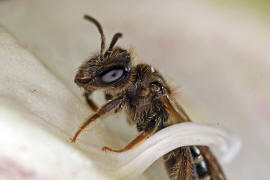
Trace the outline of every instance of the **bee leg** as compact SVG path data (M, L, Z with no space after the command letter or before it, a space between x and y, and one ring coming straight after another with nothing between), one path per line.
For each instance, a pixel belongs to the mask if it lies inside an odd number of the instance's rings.
M92 91L85 91L83 95L84 95L85 98L87 103L91 109L95 112L98 108L98 107L94 101L90 98L90 96L92 93Z
M127 146L126 146L122 149L118 150L114 150L108 147L106 147L106 146L101 149L105 151L118 152L124 152L132 149L136 146L143 142L143 141L149 137L150 133L150 132L141 131L137 137L130 142L129 142Z
M153 121L157 123L153 124L150 123L146 128L139 132L139 133L136 138L132 140L132 141L128 143L128 145L123 148L119 150L114 150L106 146L102 148L102 150L107 151L107 150L113 152L124 152L132 149L141 143L156 132L157 132L160 127L161 124L162 126L162 121L159 117L155 118L154 116Z
M185 122L189 122L191 121L189 117L184 110L179 104L177 104L171 100L168 96L163 96L161 99L161 100L169 111L169 112L173 113L172 114L176 119L178 123ZM175 108L176 107L178 108Z
M97 110L96 112L91 115L82 123L80 127L75 134L72 139L72 142L75 142L77 138L81 131L91 123L95 121L96 119L101 117L105 114L116 108L123 100L122 101L122 97L119 97L115 99L109 101L98 109Z

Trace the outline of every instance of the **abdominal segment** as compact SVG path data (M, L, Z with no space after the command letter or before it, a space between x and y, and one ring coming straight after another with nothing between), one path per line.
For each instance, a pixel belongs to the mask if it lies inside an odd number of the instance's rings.
M207 163L200 150L197 146L189 146L187 147L182 147L170 152L163 157L165 161L165 165L166 167L171 180L212 180L209 169Z

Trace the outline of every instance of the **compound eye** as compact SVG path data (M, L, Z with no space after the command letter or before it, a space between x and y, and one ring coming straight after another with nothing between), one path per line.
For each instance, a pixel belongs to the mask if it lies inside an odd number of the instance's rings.
M102 81L107 82L105 83L110 83L116 81L122 77L124 73L124 70L121 68L115 68L117 69L112 69L108 71L101 76Z

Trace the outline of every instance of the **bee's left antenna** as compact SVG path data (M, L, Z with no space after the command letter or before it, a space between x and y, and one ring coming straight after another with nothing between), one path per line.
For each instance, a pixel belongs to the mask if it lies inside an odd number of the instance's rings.
M98 29L99 32L101 36L101 43L100 56L102 57L105 47L105 38L101 24L94 18L88 15L84 15L84 17L85 19L90 21L91 22L95 24Z

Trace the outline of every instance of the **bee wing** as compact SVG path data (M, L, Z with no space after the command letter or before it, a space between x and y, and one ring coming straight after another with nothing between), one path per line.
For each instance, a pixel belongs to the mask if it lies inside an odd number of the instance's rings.
M168 174L169 174L171 180L199 180L195 178L197 177L193 175L192 174L192 168L191 164L192 160L190 155L188 155L187 147L182 147L177 149L176 149L168 153L163 157L165 161L165 165L167 169Z
M168 95L167 95L165 96L164 96L162 100L165 105L171 114L176 118L177 122L177 123L186 122L190 122L191 120L184 110L181 106L181 105L176 102L173 98Z
M201 153L203 156L208 166L209 171L211 176L211 180L226 180L226 177L221 167L216 158L213 154L209 148L210 147L204 146L198 146L199 150L200 148Z
M226 180L225 176L222 169L217 160L209 148L205 146L190 146L188 147L182 147L175 150L165 155L167 169L172 178L176 180ZM173 98L166 94L162 100L165 105L170 113L176 118L177 123L190 122L191 120L184 110ZM198 149L199 150L193 153L192 148Z

